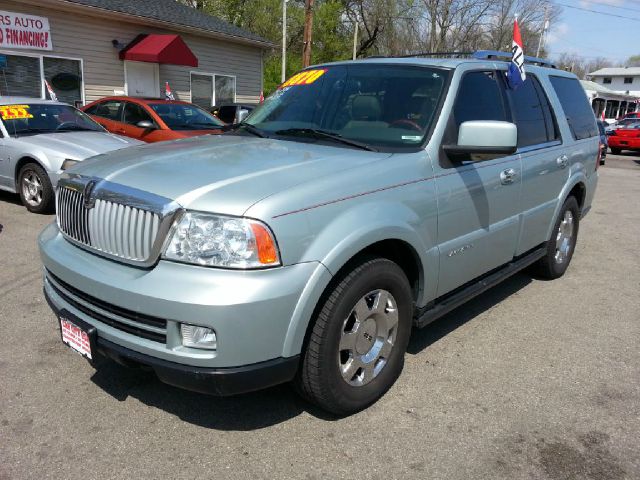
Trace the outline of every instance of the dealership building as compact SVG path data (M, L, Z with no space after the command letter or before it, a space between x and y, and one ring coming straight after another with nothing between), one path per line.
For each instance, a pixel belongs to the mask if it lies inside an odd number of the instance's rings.
M52 88L58 99L76 105L82 105L106 96L125 95L140 97L164 97L167 81L176 99L194 102L204 108L231 102L258 102L262 91L263 54L274 45L263 38L173 0L0 0L0 95L12 95L49 98L47 84Z

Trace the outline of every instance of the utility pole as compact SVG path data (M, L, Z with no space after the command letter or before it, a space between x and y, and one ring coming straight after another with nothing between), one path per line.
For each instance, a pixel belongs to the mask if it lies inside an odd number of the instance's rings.
M283 9L282 16L282 62L281 79L281 83L285 82L286 78L286 56L287 24L287 4L288 0L282 0Z
M354 27L353 50L353 54L352 59L354 60L356 59L357 49L358 29L358 24L357 19L356 19Z
M313 10L314 0L305 0L305 19L303 41L303 52L302 63L303 68L308 67L311 62L311 52L312 34L313 14Z
M544 19L543 28L540 36L536 54L536 57L539 58L542 47L544 45L544 41L546 34L547 31L549 27L548 13L549 5L545 6L544 15Z

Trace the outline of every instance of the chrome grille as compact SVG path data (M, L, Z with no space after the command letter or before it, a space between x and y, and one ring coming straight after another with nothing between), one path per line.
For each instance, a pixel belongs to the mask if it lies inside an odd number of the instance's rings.
M56 198L57 221L59 229L68 239L100 254L134 264L146 266L152 265L158 258L162 244L179 206L170 200L137 190L103 181L88 186L95 186L95 193L88 188L90 197L88 203L83 188L92 180L81 177L59 181Z

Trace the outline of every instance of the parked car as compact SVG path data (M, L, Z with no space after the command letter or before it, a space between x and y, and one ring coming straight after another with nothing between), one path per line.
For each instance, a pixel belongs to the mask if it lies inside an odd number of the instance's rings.
M625 127L636 123L640 120L634 117L624 118L612 123L605 125L605 132L608 136L616 129Z
M203 135L221 133L224 123L196 105L185 102L172 100L134 98L135 97L107 97L91 103L84 107L83 111L91 116L108 130L112 132L141 140L149 143Z
M486 59L379 58L335 63L310 68L289 79L242 123L225 135L197 138L183 144L159 144L134 152L121 151L81 165L59 182L58 221L45 229L38 240L45 269L44 291L61 324L62 341L90 359L106 356L153 369L164 383L225 396L293 380L301 394L327 411L345 415L362 409L379 399L400 375L412 326L422 327L523 268L533 266L541 277L556 279L566 272L575 249L580 221L590 209L598 178L599 136L595 118L577 76L561 70L528 64L526 81L516 90L507 88L505 76L509 63L478 54Z
M212 114L227 124L232 124L239 123L251 113L256 106L251 104L239 104L236 103L232 104L224 104L220 106L214 106L212 109Z
M608 145L612 154L619 154L624 150L629 150L636 151L640 150L640 119L635 119L635 122L626 124L622 127L612 130L608 136Z
M607 151L608 147L608 142L606 132L606 123L598 119L597 122L600 138L600 164L603 165L605 164Z
M629 112L624 115L624 118L633 118L640 119L640 112Z
M30 212L43 213L51 212L54 205L54 190L60 173L86 158L135 145L142 144L140 142L108 133L88 116L68 104L32 98L1 96L0 104L0 189L19 194L24 205Z

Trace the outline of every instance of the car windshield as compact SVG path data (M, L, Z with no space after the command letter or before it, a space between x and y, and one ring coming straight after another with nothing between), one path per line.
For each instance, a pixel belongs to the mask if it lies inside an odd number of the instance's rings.
M165 103L153 103L149 105L155 112L171 130L196 130L219 129L225 124L205 111L193 105Z
M90 131L105 132L103 128L84 113L69 105L53 104L34 104L0 105L0 116L9 134L16 137L29 135L78 131Z
M389 151L415 149L420 146L434 121L438 105L445 89L448 72L440 69L410 66L374 64L352 65L334 65L302 71L285 82L246 118L245 122L267 135L294 141L329 141L340 139L339 146L362 146Z

